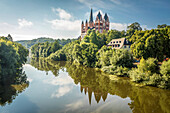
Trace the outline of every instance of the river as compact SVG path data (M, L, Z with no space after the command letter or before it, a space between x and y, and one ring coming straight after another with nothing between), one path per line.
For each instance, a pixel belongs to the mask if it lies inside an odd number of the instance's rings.
M165 90L157 88L146 86L148 87L142 87L136 86L136 84L131 82L126 78L112 77L112 80L104 74L94 69L89 68L81 66L76 66L71 64L67 62L58 62L41 60L32 60L30 64L25 64L23 67L23 71L27 78L23 80L26 80L30 82L26 84L21 84L6 86L0 85L0 113L91 113L89 112L96 113L170 113L170 90Z

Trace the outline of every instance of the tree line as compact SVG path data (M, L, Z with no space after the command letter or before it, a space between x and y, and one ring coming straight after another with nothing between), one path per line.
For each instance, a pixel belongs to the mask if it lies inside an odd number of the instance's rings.
M31 53L33 57L47 57L52 53L54 53L62 47L59 43L58 41L57 41L50 43L47 41L48 42L40 43L36 44L31 47Z
M7 80L11 77L12 77L18 73L18 69L19 71L21 66L22 68L22 64L26 63L28 54L28 50L20 44L10 41L6 38L4 37L0 37L0 82L1 80L3 81Z
M43 37L39 38L30 40L24 40L16 41L16 42L21 44L25 47L29 49L32 47L30 46L32 46L39 43L43 43L48 41L50 43L55 42L55 39ZM72 41L77 40L75 39L56 39L56 41L58 41L60 45L64 46L66 44L71 42Z

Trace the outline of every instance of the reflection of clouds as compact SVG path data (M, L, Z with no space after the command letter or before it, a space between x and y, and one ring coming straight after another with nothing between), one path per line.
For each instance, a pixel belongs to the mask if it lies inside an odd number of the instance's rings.
M55 97L58 98L60 97L63 96L71 91L72 87L70 86L66 86L68 85L61 87L60 87L57 91L50 96L53 98Z
M54 78L50 78L46 80L44 80L44 84L45 83L53 85L60 85L61 86L62 85L66 85L74 83L72 79L70 79L72 78L67 75L61 75L63 76L59 76Z
M102 113L102 112L107 110L107 112L112 112L114 111L116 113L132 113L132 112L128 104L129 103L131 103L131 101L129 97L125 98L124 99L118 96L112 96L113 99L111 99L105 103L106 102L101 103L99 107L96 108L98 109L96 109L91 113Z
M58 89L53 92L51 96L53 98L58 98L63 96L71 91L73 87L72 84L73 86L74 82L72 78L66 74L60 74L60 76L56 77L52 77L43 81L44 83L56 86L58 86Z
M129 99L128 97L124 99L118 96L112 95L108 95L108 100L104 102L105 101L99 102L101 103L96 103L94 97L92 100L94 104L95 103L96 104L90 105L87 103L87 98L82 98L76 101L74 101L69 104L65 105L66 109L63 109L65 110L61 112L73 112L78 113L82 112L93 113L113 113L111 112L118 113L132 113L132 112L128 104L131 103L130 97Z
M82 100L79 100L70 104L68 104L66 105L67 109L67 111L71 110L75 110L79 109L85 105L85 103L82 103L85 101L81 99Z

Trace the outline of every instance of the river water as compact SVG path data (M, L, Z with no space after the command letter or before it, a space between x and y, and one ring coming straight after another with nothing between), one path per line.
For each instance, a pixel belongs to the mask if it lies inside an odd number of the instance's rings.
M102 73L93 69L80 66L76 66L66 62L59 62L40 60L32 60L30 64L25 64L23 67L23 71L26 75L29 83L25 84L21 84L9 86L0 86L0 113L91 113L89 112L96 113L170 113L170 91L152 87L140 87L135 84L131 82L126 78L109 77Z

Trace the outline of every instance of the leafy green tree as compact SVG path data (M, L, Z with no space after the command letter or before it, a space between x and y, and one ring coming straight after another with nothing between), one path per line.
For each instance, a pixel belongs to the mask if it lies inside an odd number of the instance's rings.
M90 43L90 39L89 36L86 35L83 39L82 42Z
M55 53L57 50L61 49L61 46L58 41L56 41L52 43L47 42L43 43L39 43L32 46L31 48L31 52L34 58L35 57L48 57L51 53Z
M164 61L160 67L160 72L162 75L162 79L160 87L163 88L169 88L170 86L170 60L166 61Z
M138 22L134 22L136 23L133 23L127 27L126 38L129 40L135 32L136 31L141 31L142 29L139 23Z
M116 75L121 76L126 76L128 72L128 70L132 67L133 63L133 58L129 51L121 49L120 50L116 50L105 46L100 49L100 50L97 54L97 59L98 59L96 63L96 67L99 67L100 68L105 72Z
M161 25L157 25L157 28L166 28L167 24L163 24Z
M13 74L14 76L22 65L23 64L27 61L28 51L27 49L20 44L16 43L4 38L0 38L0 81L3 80L13 77Z
M97 45L96 45L92 43L82 43L79 45L75 45L73 50L74 60L74 61L83 65L85 65L89 67L94 67L96 62L96 54L98 50L98 49Z
M106 39L107 37L107 43L108 43L113 39L115 39L123 37L125 35L122 35L120 31L114 30L110 30L108 33Z
M127 27L128 30L132 29L133 30L142 30L142 29L139 23L138 22L134 22L136 23L133 23Z

